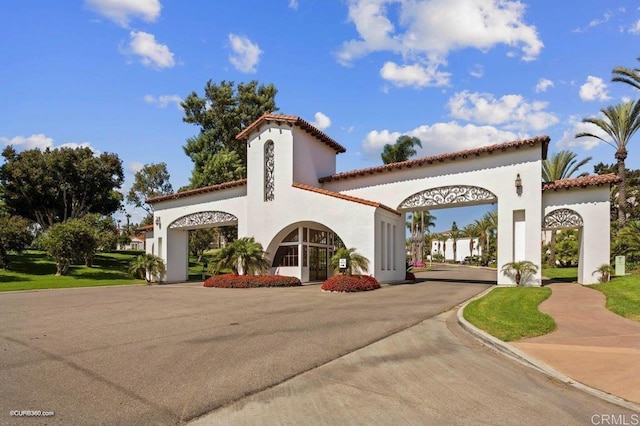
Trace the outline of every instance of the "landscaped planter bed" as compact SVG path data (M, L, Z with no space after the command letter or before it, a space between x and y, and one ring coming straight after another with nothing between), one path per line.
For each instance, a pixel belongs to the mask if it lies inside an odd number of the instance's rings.
M331 277L324 282L321 287L322 291L337 292L353 292L374 290L380 288L380 284L374 277L359 275L336 275Z
M203 286L205 287L228 288L247 288L270 287L283 287L302 286L301 281L295 277L275 275L245 275L225 274L213 276L204 281Z

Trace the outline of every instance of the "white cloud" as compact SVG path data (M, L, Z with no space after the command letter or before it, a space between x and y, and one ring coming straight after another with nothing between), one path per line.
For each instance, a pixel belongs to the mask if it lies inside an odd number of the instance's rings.
M557 143L558 148L581 148L585 150L589 150L604 143L597 138L587 137L576 138L575 135L584 132L594 134L608 140L610 138L604 131L594 124L582 122L580 117L576 116L572 116L569 120L571 127L567 130L563 132L563 135Z
M435 68L430 74L436 74L439 67L446 66L446 58L450 52L473 47L484 52L498 45L503 45L520 50L522 59L528 61L537 58L543 47L535 26L527 24L524 20L525 5L521 1L499 0L416 0L411 1L397 0L349 0L349 18L354 24L359 35L358 39L349 40L343 43L337 55L338 61L344 65L348 65L359 58L376 51L387 51L401 55L404 60L421 64L422 68Z
M480 64L475 64L469 72L470 75L475 78L480 78L484 76L484 67Z
M180 105L183 100L179 95L161 95L157 97L152 95L148 94L144 96L144 101L150 104L155 104L160 108L164 108L171 104L175 104L178 109L181 109L181 105Z
M314 116L314 120L311 124L321 130L323 130L331 126L331 119L326 115L321 112L316 112Z
M629 33L634 34L640 34L640 20L638 20L632 25L630 27L628 31Z
M111 20L121 26L128 27L131 20L135 18L139 18L147 22L155 22L159 16L162 7L159 0L85 0L85 4L91 9Z
M18 136L11 138L4 137L0 137L0 141L5 145L12 145L18 149L32 149L36 148L42 150L53 147L53 139L43 134L34 134L28 137Z
M450 110L452 117L481 124L500 125L507 130L532 131L541 131L557 123L558 119L555 115L545 111L549 103L537 101L527 102L521 95L505 95L496 99L492 94L463 91L455 94L450 98L447 106Z
M380 71L381 77L398 87L408 87L421 88L427 86L446 86L449 82L450 74L445 72L437 71L437 65L430 65L426 67L417 64L400 66L392 62L386 62Z
M169 50L168 46L157 42L154 35L141 31L130 31L130 38L129 51L124 53L131 53L139 56L142 64L148 67L157 69L168 68L175 66L174 54Z
M299 5L297 0L289 0L289 8L296 10L297 10Z
M585 101L592 101L596 100L601 101L605 101L611 99L607 92L607 86L601 78L592 76L587 76L587 82L580 87L579 94L581 99Z
M535 87L535 91L538 93L542 92L546 92L549 88L554 87L554 83L550 80L545 78L540 78L538 82Z
M4 137L0 137L0 142L6 146L11 145L20 150L38 149L42 151L48 148L50 149L61 148L69 148L88 147L95 153L99 153L87 142L78 143L72 142L59 145L54 147L54 139L43 134L34 134L28 137L16 136L12 138Z
M418 153L417 157L431 156L443 153L476 148L482 146L514 140L525 136L508 131L504 131L492 126L478 126L471 124L462 125L454 121L445 123L438 123L431 125L423 125L406 132L392 132L388 130L374 131L369 132L362 143L362 152L371 159L378 158L385 144L392 144L403 134L419 138L422 143L422 148L417 148Z
M256 66L259 62L260 56L263 53L257 44L253 43L249 38L231 33L228 37L231 47L232 53L229 57L230 62L232 63L237 70L246 73L256 73Z
M140 162L136 161L133 161L128 164L127 169L131 174L134 174L141 170L144 166L144 164Z

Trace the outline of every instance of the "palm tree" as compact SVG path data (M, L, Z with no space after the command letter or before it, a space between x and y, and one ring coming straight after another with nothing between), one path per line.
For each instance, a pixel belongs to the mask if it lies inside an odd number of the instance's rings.
M614 269L611 265L607 264L601 264L592 274L592 275L599 274L599 282L604 283L609 282L611 274L614 270Z
M142 279L144 279L150 284L154 279L159 277L165 273L165 267L163 259L152 254L144 254L136 257L130 264L129 269L129 273L134 276L138 276Z
M341 259L346 259L347 261L346 274L350 275L354 274L360 274L363 272L367 272L369 267L369 261L367 258L356 252L356 248L350 248L340 247L331 258L329 265L333 268L335 273L339 273L340 269L339 264Z
M588 157L578 162L576 153L568 150L563 150L551 155L551 158L544 160L542 166L542 177L544 182L551 182L572 177L579 169L590 161L593 157ZM551 231L549 246L549 252L548 267L554 267L556 262L555 255L555 250L557 231L555 229ZM581 176L589 174L585 172L580 175Z
M428 232L430 228L435 226L435 221L436 217L430 214L428 210L411 213L411 219L406 224L411 233L411 252L413 260L421 263L424 250L424 246L425 236Z
M576 153L568 150L563 150L551 155L551 157L543 161L542 168L542 178L544 182L551 182L572 177L578 170L581 167L588 163L593 157L588 157L578 162ZM584 172L578 176L588 175L588 172Z
M453 221L452 228L450 232L449 230L449 236L452 240L453 259L455 263L456 262L458 261L457 256L457 240L461 238L463 235L461 231L459 230L455 221Z
M408 160L410 156L415 156L417 153L415 146L422 148L422 145L420 139L416 137L412 137L405 135L401 135L392 146L390 143L385 145L381 154L381 158L385 164L400 162Z
M211 268L214 273L219 270L225 268L231 269L236 274L244 275L260 273L269 269L270 263L265 257L267 253L264 251L262 245L252 237L243 237L227 245L218 252L211 261L212 266Z
M628 155L627 144L640 127L640 101L636 100L607 107L601 110L605 118L592 117L583 119L583 122L593 124L605 132L611 139L611 141L590 132L582 132L577 134L575 138L584 137L592 137L601 140L616 149L615 157L617 161L618 177L621 179L618 187L618 222L620 227L624 227L626 223L627 204L626 193L626 172L625 161Z
M463 228L462 232L464 236L469 238L469 247L470 259L473 260L474 258L473 252L474 248L474 243L475 239L479 239L481 235L481 232L474 222L474 224L468 224Z
M524 284L523 279L530 275L537 273L538 267L530 261L519 261L515 262L511 262L506 264L502 266L501 272L508 276L515 281L517 286Z
M622 82L627 84L637 89L640 89L640 68L636 68L632 69L626 67L618 66L612 70L614 75L612 79L613 82ZM636 58L640 61L640 57Z

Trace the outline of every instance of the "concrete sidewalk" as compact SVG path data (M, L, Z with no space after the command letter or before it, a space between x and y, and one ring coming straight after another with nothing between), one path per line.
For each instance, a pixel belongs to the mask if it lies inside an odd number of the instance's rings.
M575 284L551 284L552 296L540 305L540 310L553 317L558 327L556 332L510 344L529 355L544 362L575 380L592 387L636 403L640 403L640 323L620 317L605 308L606 298L601 292Z

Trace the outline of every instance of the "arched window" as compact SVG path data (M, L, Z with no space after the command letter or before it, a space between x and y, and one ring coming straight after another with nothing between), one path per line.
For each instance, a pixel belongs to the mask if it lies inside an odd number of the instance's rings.
M274 142L270 140L265 143L264 150L264 168L265 172L264 179L264 201L274 201Z

